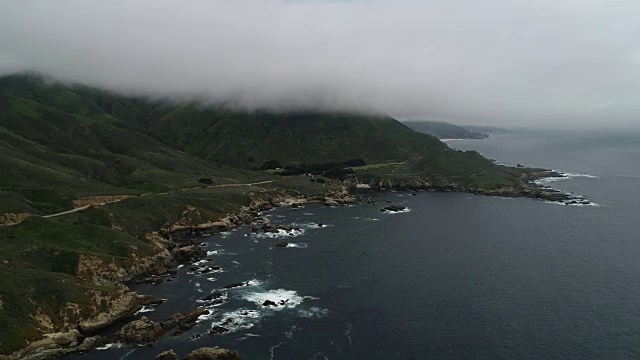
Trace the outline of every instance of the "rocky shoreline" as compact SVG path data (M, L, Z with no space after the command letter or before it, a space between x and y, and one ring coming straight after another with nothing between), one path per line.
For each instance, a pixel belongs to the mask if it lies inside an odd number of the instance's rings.
M149 257L132 256L129 266L125 267L94 255L81 255L76 274L78 278L92 284L114 286L108 297L96 292L94 296L94 302L101 305L100 310L96 312L91 309L75 309L76 313L93 312L90 316L63 325L44 335L42 339L30 343L24 348L9 355L0 355L0 360L15 360L19 359L38 360L51 359L73 353L83 353L115 341L130 343L152 342L167 332L180 330L193 324L203 309L196 309L186 314L175 314L171 319L186 317L187 322L179 321L175 324L166 321L161 324L141 323L139 319L124 325L118 332L115 338L95 335L99 330L130 317L145 306L156 305L162 300L137 294L129 290L126 284L138 282L159 283L171 280L171 276L176 274L176 266L196 261L207 255L198 242L192 241L180 242L175 239L193 236L200 236L232 230L242 225L260 224L260 231L268 232L291 231L296 229L280 225L273 225L259 214L265 211L284 206L299 206L308 202L323 203L328 206L339 206L357 203L357 199L346 191L342 190L331 193L326 196L289 196L280 194L272 196L256 195L250 207L242 207L236 214L231 214L217 221L190 226L175 224L155 232L145 234L145 238L155 247L156 253ZM51 322L43 318L42 323Z
M455 183L439 184L434 184L426 177L416 177L411 179L395 180L389 179L371 184L361 184L356 181L347 184L348 188L355 194L362 193L368 193L372 191L398 190L403 191L421 191L470 193L476 195L481 195L516 198L521 197L568 204L589 203L582 196L567 193L539 184L540 180L552 178L563 178L568 177L564 174L559 172L548 170L524 173L517 184L496 189L487 189L463 186Z
M364 187L354 183L347 184L343 189L324 196L294 196L279 194L254 194L254 199L250 206L242 207L236 214L230 214L219 220L191 226L175 224L144 236L156 247L156 254L149 257L133 257L129 268L124 268L95 256L83 255L78 266L77 277L92 284L116 286L109 299L96 295L96 303L106 304L100 312L73 324L68 324L58 331L49 333L43 338L10 355L0 355L0 360L28 359L33 360L45 360L72 353L82 353L115 341L133 344L151 344L161 336L188 330L207 309L197 308L185 314L176 314L161 323L156 323L144 317L126 324L116 333L115 338L95 335L101 329L130 317L145 306L158 305L162 300L136 294L125 285L131 282L144 282L154 284L171 281L178 265L192 263L206 257L207 253L197 241L176 241L184 238L201 236L233 230L241 226L250 226L253 232L273 233L299 231L293 227L273 224L261 214L272 209L285 206L298 207L306 203L319 203L329 206L353 205L366 199L361 195L372 191L397 190L455 192L464 192L480 195L510 197L524 197L549 201L574 201L570 195L541 185L535 182L545 178L564 176L558 172L543 171L524 174L517 186L491 190L462 187L456 184L434 185L421 178L400 182L382 182ZM404 211L400 207L388 206L379 210L393 212ZM193 271L216 271L212 269L194 268ZM375 199L368 197L367 203L375 205ZM283 242L274 245L278 247L286 247L287 243ZM162 357L162 359L177 359L177 357ZM240 359L239 355L228 359ZM202 356L193 359L207 359Z

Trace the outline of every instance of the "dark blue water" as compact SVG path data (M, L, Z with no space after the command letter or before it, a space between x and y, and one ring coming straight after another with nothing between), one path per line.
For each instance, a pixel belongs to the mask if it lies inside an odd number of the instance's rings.
M136 290L169 299L154 311L142 314L159 321L175 312L189 310L200 305L196 300L229 284L251 280L251 286L224 291L226 303L213 309L213 315L182 336L162 338L154 347L131 347L91 352L81 359L147 359L170 347L182 354L202 346L223 346L237 351L246 359L424 359L545 359L586 358L617 359L640 358L640 171L640 134L567 134L528 132L500 136L489 140L468 140L451 142L451 147L474 149L502 163L545 167L591 177L579 176L553 183L553 187L581 194L600 206L562 206L529 199L504 199L464 194L418 193L417 197L401 192L379 194L377 198L410 207L409 213L383 214L378 211L381 206L360 205L343 209L309 205L300 209L280 209L268 214L273 222L301 224L306 230L302 235L284 240L299 244L298 248L274 249L273 245L282 239L254 237L245 229L204 239L208 244L210 265L222 266L224 272L192 276L182 267L178 281L155 286L143 285ZM229 318L235 319L229 333L220 336L207 333L211 326ZM276 310L260 306L265 299L290 299ZM188 340L195 334L204 334L200 339Z

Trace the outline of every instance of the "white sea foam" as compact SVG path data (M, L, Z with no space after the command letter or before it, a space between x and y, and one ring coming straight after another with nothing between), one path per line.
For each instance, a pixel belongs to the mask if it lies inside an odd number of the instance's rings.
M212 277L206 279L209 281L214 282L218 280L218 278Z
M286 247L289 248L307 248L308 246L308 244L304 243L288 243Z
M185 266L182 264L180 265L179 266L178 264L177 269L183 268Z
M222 249L219 250L207 251L207 256L218 255L223 254L225 251Z
M192 264L194 266L201 266L207 263L209 260L204 259L199 261L198 261Z
M580 177L587 178L598 178L597 176L589 174L577 173L569 173L561 172L560 174L565 177L572 178Z
M194 302L199 303L208 303L214 300L227 300L228 298L228 294L226 293L221 293L221 295L215 299L210 300L198 299Z
M269 309L277 310L281 310L285 308L293 308L301 304L306 297L299 296L296 291L281 289L266 291L267 292L249 291L245 292L242 297L245 300L252 302L261 307L266 300L275 302L279 306L270 306Z
M234 311L230 312L224 314L220 320L212 323L212 327L216 326L220 326L226 328L230 332L235 332L239 330L244 330L252 328L259 321L260 315L259 311L253 310L243 309L239 309Z
M213 319L215 316L216 315L212 312L210 310L208 314L203 314L197 317L196 323L199 323Z
M572 173L558 172L560 176L552 177L548 177L540 179L533 181L534 184L541 185L575 178L589 178L594 179L599 177L589 174L576 173Z
M583 202L574 203L570 203L566 201L545 201L545 203L552 204L554 204L564 206L571 206L580 207L587 206L596 207L600 207L600 204L592 202L588 202L582 203Z
M309 318L322 318L328 316L328 309L316 307L312 307L308 309L299 309L298 311L298 315L302 317Z
M405 208L405 209L398 211L386 211L382 213L386 214L392 214L407 213L411 212L411 209L409 208Z
M585 206L600 207L600 205L596 203L592 202L587 202L589 203L565 203L565 205L570 206L576 206L578 207Z
M305 230L303 229L298 230L294 229L290 231L283 230L279 228L277 233L252 233L251 235L252 237L261 238L284 238L295 237L300 236L304 234Z
M259 280L255 279L254 279L247 281L245 286L258 286L263 284L263 282Z
M139 310L134 313L134 315L137 315L141 313L151 312L155 311L155 307L150 305L142 307L140 310Z
M115 349L120 348L124 346L124 344L120 343L110 343L100 347L96 347L96 350L102 350Z

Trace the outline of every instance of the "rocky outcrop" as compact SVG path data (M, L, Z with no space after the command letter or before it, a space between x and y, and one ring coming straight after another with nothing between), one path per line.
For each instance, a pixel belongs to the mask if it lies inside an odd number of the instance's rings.
M177 360L179 359L176 353L172 350L168 350L161 353L156 356L155 360Z
M145 304L148 302L149 298L145 296L140 296L123 286L115 290L106 293L95 291L92 296L93 308L91 312L95 315L88 318L82 319L77 325L79 330L84 334L90 334L121 319L131 316ZM64 318L72 320L76 314L82 310L76 306L66 306L64 310Z
M156 250L156 254L152 256L140 256L132 249L130 258L124 266L118 263L113 259L106 259L98 256L87 254L80 254L78 265L76 271L77 276L84 281L98 285L106 285L121 284L128 281L145 274L161 275L169 272L172 267L171 263L173 259L172 255L168 249L172 245L168 241L153 233L148 233L144 235L152 244Z
M44 360L56 358L67 354L72 353L88 351L94 348L105 344L105 339L99 336L89 337L85 337L75 329L67 332L63 332L47 334L43 339L33 342L19 351L15 352L10 355L0 355L0 360Z
M287 242L282 242L275 244L275 247L278 248L285 248L289 245L288 244Z
M328 198L330 199L325 200L324 205L327 206L340 206L340 204L334 199Z
M181 264L193 262L201 259L207 256L207 252L200 247L198 244L189 243L173 250L173 255L176 261Z
M238 354L227 349L222 349L217 347L211 348L206 347L196 350L186 355L183 360L241 360L241 358Z
M132 321L121 328L116 334L119 340L126 343L135 344L145 344L153 342L159 338L166 330L158 323L148 319L147 317L143 317L138 320Z
M11 226L16 225L20 223L26 219L27 217L31 216L31 214L26 212L21 212L23 213L8 213L0 214L0 227L5 226Z
M186 313L178 313L174 314L168 319L160 323L151 320L145 317L132 321L125 325L116 333L116 337L121 341L125 343L136 344L146 344L154 342L160 337L169 331L176 330L172 335L177 335L192 328L195 324L199 316L204 315L210 312L204 309L199 308Z
M160 324L164 331L176 330L178 331L171 335L176 335L192 328L195 324L199 317L199 316L209 314L209 310L198 308L186 313L178 313L174 314L168 319L164 321Z

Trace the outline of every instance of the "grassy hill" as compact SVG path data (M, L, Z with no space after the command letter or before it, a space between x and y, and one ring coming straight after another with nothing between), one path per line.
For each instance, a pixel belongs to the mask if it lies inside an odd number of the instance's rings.
M174 148L211 162L224 163L241 168L255 168L269 160L277 160L283 163L313 163L338 162L362 157L367 163L401 160L447 148L434 137L416 132L391 117L365 114L300 112L296 113L277 113L261 111L250 112L219 105L203 105L195 102L180 104L125 97L81 85L68 86L49 81L37 76L15 75L0 79L0 92L36 102L67 113L147 134Z
M401 160L446 148L446 146L433 137L415 132L390 117L357 114L335 113L299 113L279 114L260 112L233 112L223 108L194 110L197 105L191 104L176 110L161 119L150 128L150 133L167 143L173 144L184 151L208 160L233 164L240 167L252 167L270 160L277 160L283 163L314 163L337 162L360 158L368 163Z
M445 122L437 121L402 121L405 125L416 131L434 136L440 139L479 139L488 138L487 134L477 131L471 131L463 127Z

